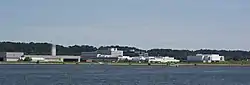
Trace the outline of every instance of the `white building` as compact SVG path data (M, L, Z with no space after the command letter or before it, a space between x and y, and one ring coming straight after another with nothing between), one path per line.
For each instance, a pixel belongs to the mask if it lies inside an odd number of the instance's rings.
M21 57L25 56L24 55L24 53L22 52L0 52L0 61L17 61L21 59Z
M131 57L132 61L145 61L146 59L147 58L140 56L142 57Z
M31 61L34 62L40 61L41 62L62 62L63 61L62 58L61 58L57 56L53 56L53 57L50 55L25 55L24 58L27 57L31 58Z
M57 56L45 55L25 55L25 57L30 57L33 63L34 62L38 61L45 62L80 62L80 56L73 56L61 55Z
M62 62L80 62L81 58L80 56L76 56L66 55L61 55L57 57L60 57L62 60Z
M118 57L119 60L132 60L132 57L128 56L121 56L123 57Z
M73 62L71 61L76 62L80 62L81 58L80 56L75 56L61 55L57 56L59 55L56 55L56 45L53 44L52 47L51 51L51 55L24 55L24 53L22 52L0 52L0 61L16 61L23 60L27 57L31 58L31 61L36 62L36 61L49 62Z
M51 52L51 56L55 57L56 55L56 45L54 44L52 44Z
M217 54L198 54L195 56L187 56L187 61L196 62L216 62L225 61L224 56L221 56Z
M80 56L75 56L61 55L56 55L56 45L52 44L51 55L23 55L25 56L21 59L25 59L25 57L27 57L31 58L31 61L34 62L38 61L45 62L80 62L81 58Z
M178 60L173 57L149 57L147 58L148 62L157 62L161 63L174 62L180 62L180 60Z
M92 52L82 52L81 55L81 59L84 60L92 59L105 58L122 58L123 56L123 51L121 51L116 48L110 48L106 50L99 50Z
M180 62L180 60L178 60L173 57L162 57L162 61L160 61L164 63L169 62Z
M107 50L99 50L98 49L97 54L104 55L107 57L122 57L123 55L123 51L121 51L116 48L110 48Z

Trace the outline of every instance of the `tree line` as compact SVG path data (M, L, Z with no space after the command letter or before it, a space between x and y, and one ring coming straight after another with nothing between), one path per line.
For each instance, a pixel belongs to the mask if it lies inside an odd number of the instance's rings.
M250 51L234 50L214 50L204 49L192 51L190 50L183 50L163 49L155 49L145 50L134 47L122 46L102 46L98 48L93 46L85 45L77 45L69 46L57 45L57 54L60 55L81 55L81 52L89 52L98 50L103 49L114 48L118 48L118 50L120 50L124 51L124 55L127 56L138 56L143 53L148 53L150 57L151 56L171 56L181 60L185 60L187 56L191 55L202 54L219 54L223 56L225 56L226 60L245 60L249 58L250 58ZM18 42L0 42L0 52L23 52L28 55L34 55L32 54L43 55L50 55L51 53L51 48L52 44L48 43L36 43L32 42L28 43Z

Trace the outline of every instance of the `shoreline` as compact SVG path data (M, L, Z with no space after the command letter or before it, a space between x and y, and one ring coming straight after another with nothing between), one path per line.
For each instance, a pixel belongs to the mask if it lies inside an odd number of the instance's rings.
M198 66L196 67L205 66L229 66L227 67L236 66L240 67L243 66L249 66L250 68L250 64L216 64L210 63L212 64L198 63L200 64L193 63L187 64L179 63L172 65L163 64L157 63L153 63L150 65L147 64L149 63L129 63L131 64L127 63L106 63L102 64L96 63L85 63L79 62L81 63L73 62L64 62L66 63L60 62L43 62L39 63L31 62L0 62L0 65L102 65L117 66L163 66L176 67L185 66L183 67L190 66Z
M197 65L191 64L178 64L181 66L229 66L227 67L236 66L240 66L238 67L245 66L249 66L250 68L250 64L195 64Z

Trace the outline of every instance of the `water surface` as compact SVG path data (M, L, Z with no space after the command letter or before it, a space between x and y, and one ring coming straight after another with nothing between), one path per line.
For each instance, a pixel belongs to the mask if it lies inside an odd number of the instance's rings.
M117 66L95 65L0 65L0 85L250 85L250 67L175 67L153 66Z

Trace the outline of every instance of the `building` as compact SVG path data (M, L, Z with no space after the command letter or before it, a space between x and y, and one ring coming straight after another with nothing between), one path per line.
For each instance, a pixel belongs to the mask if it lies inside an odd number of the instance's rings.
M173 57L147 57L146 60L147 58L148 62L155 62L162 63L175 62L180 62L180 60L178 60Z
M62 55L58 56L44 55L25 55L25 57L30 57L33 63L34 62L38 62L36 61L45 62L80 62L80 56L72 56Z
M98 55L97 51L93 52L82 52L81 55L81 61L86 61L87 60L96 58Z
M133 58L129 56L121 56L123 57L119 57L118 56L119 60L124 60L122 61L127 60L133 60Z
M81 57L79 56L73 56L63 55L59 55L61 56L56 56L60 58L61 58L62 62L80 62L81 61Z
M180 60L178 60L173 57L151 57L153 56L149 57L151 56L145 57L142 56L138 57L125 57L123 58L128 58L126 59L134 62L144 62L157 63L161 63L176 62L180 62Z
M187 56L187 61L192 62L216 62L225 61L225 60L224 56L221 56L217 54L198 54L194 56Z
M93 61L91 62L95 61L96 62L116 62L120 59L117 57L100 57L96 58L89 59ZM87 61L88 61L88 60L87 59Z
M143 53L145 52L141 53L140 52L139 56L146 57L150 56L149 55L148 53Z
M171 62L180 62L180 60L178 60L173 57L162 57L162 62L161 60L162 63Z
M55 57L56 55L56 45L52 44L51 52L51 56Z
M81 55L81 60L84 61L91 59L100 60L98 59L103 59L108 60L106 59L110 59L114 60L119 58L117 57L123 57L123 51L120 51L116 48L110 48L106 50L99 50L92 52L82 52Z
M22 52L0 52L0 61L17 61L21 59L24 55L24 53Z
M13 61L26 60L24 59L28 57L31 58L31 61L35 62L39 61L44 62L80 62L81 57L79 56L75 56L61 55L57 56L59 55L56 55L56 45L52 45L51 54L52 55L24 55L24 53L22 52L0 52L0 61Z
M131 57L131 60L134 61L146 61L146 58L142 56L138 57Z
M107 50L99 50L98 49L97 54L104 55L110 55L107 57L122 57L123 55L123 51L120 51L116 48L110 48Z
M63 62L62 58L57 56L52 57L51 55L24 55L24 57L30 57L33 63L34 62L38 62L36 61L45 62Z
M44 62L80 62L81 57L79 56L75 56L61 55L56 55L56 45L52 44L51 53L51 55L25 55L24 58L26 57L30 57L33 62L39 61Z

